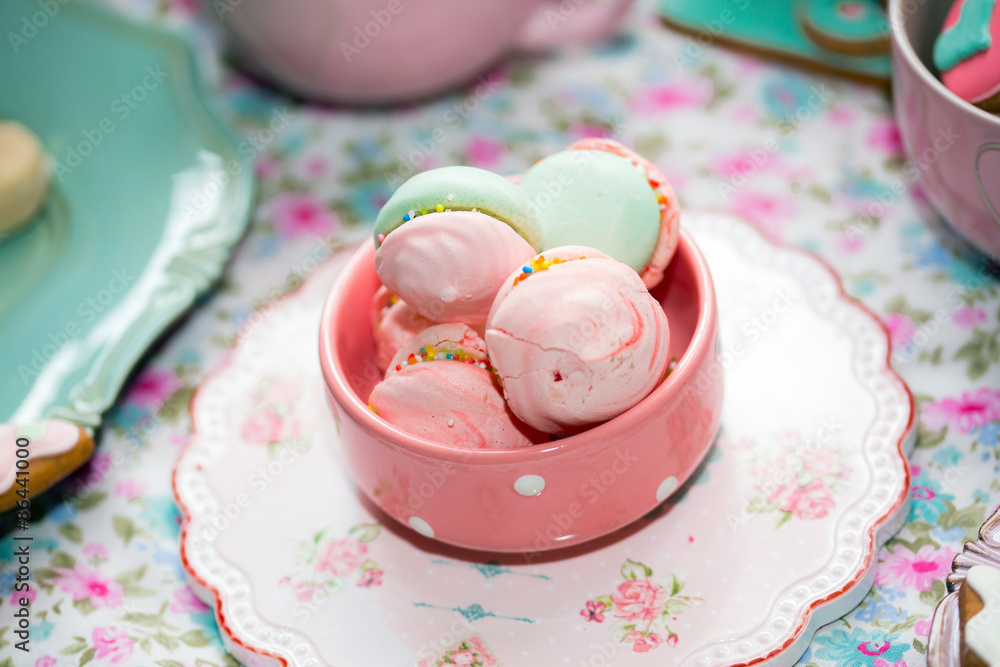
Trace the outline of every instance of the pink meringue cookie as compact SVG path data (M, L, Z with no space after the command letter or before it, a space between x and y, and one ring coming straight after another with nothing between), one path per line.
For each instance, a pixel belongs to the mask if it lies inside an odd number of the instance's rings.
M397 353L397 361L387 370L386 378L374 388L369 398L369 406L381 418L405 432L444 445L464 449L513 449L547 441L548 437L521 423L508 408L486 357L485 343L467 326L458 323L437 325L420 333Z
M430 213L416 217L387 235L376 252L375 261L377 273L385 286L427 319L439 322L463 322L473 326L484 324L490 308L502 282L516 269L536 253L532 246L506 223L477 211L456 210Z
M486 340L492 364L500 379L510 408L525 423L546 433L571 433L609 419L629 409L651 392L663 379L668 368L669 328L662 306L651 297L635 270L594 250L577 246L565 246L542 253L508 279L493 305L487 321Z
M389 366L390 362L403 345L409 342L414 335L434 324L411 308L407 303L394 295L384 285L374 294L372 306L372 328L376 354L375 359L380 370L384 372Z

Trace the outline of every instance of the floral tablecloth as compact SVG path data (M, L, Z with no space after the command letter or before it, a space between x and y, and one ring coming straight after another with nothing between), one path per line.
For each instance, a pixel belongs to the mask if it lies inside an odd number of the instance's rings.
M222 62L210 23L189 0L116 0L123 12L185 33L195 43L218 110L247 138L259 181L259 207L222 283L152 356L109 414L93 462L35 506L48 506L34 524L31 656L13 650L12 601L16 565L9 517L4 517L0 557L0 665L233 665L222 647L212 612L187 588L178 553L179 514L171 496L171 467L189 435L188 400L201 379L226 358L251 313L289 290L339 243L361 238L396 184L417 170L462 163L506 173L521 172L537 159L583 136L614 136L655 160L675 186L685 208L730 210L747 218L772 238L816 251L840 273L847 290L880 315L892 334L894 365L910 385L921 408L919 439L912 460L912 511L906 526L880 553L875 588L858 608L818 632L800 664L910 667L924 664L929 621L953 557L1000 501L1000 297L997 272L941 225L914 182L915 171L903 156L888 97L880 91L699 44L660 26L648 3L635 8L620 39L594 47L566 49L547 58L513 59L464 89L424 104L396 110L366 111L302 105L252 82Z

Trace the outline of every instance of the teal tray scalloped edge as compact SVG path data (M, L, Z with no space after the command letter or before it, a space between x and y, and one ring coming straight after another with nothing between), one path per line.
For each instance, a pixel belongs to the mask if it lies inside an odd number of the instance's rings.
M175 87L177 102L194 133L218 150L224 165L235 159L241 168L221 187L230 191L229 204L213 217L211 225L200 225L183 243L175 245L169 263L161 273L165 279L156 286L155 303L144 309L117 336L90 354L85 378L73 384L68 400L48 405L42 414L30 418L57 417L94 429L100 426L103 414L111 407L136 365L151 347L221 276L235 246L247 229L255 193L252 163L239 154L237 136L212 110L208 104L192 48L183 37L156 26L136 22L105 8L82 3L62 7L63 12L75 12L107 26L110 30L138 33L164 52L164 57L176 65L174 73L185 77Z

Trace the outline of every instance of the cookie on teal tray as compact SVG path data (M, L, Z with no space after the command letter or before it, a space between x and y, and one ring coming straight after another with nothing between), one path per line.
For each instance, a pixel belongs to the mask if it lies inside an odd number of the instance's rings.
M678 64L693 63L707 47L718 45L731 46L759 54L778 58L812 69L845 76L856 80L888 86L891 72L891 58L887 52L870 55L860 55L826 47L814 40L806 30L803 19L807 9L813 9L814 21L820 21L821 7L807 7L812 0L659 0L659 14L664 24L693 36L674 57ZM851 31L844 28L856 13L857 9L848 9L847 14L836 21L842 26L836 32L830 22L824 24L828 32L839 34L843 43L851 43ZM854 0L865 9L865 15L883 16L884 10L876 0ZM825 0L828 5L835 5L837 0ZM829 46L842 43L834 39Z
M876 0L799 0L798 8L801 25L808 37L823 48L843 54L865 56L884 54L889 52L889 29L883 5Z

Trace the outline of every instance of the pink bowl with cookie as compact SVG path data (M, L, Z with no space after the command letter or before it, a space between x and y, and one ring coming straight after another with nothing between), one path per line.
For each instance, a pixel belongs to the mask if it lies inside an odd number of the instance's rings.
M918 174L931 202L947 222L972 243L995 259L1000 257L1000 117L973 106L948 90L936 75L932 54L935 42L952 4L950 0L890 0L889 13L893 55L893 90L896 116L911 169L904 169L904 179Z
M630 410L585 432L549 442L515 450L459 450L404 433L379 418L366 406L366 398L382 376L375 361L370 310L372 299L380 284L374 268L374 243L368 242L358 250L331 290L322 315L319 340L321 366L331 402L339 420L340 447L361 491L385 512L421 535L454 545L488 551L533 554L582 543L625 527L660 504L691 476L711 446L719 426L723 393L722 368L716 355L718 331L715 296L708 266L689 234L682 232L680 243L663 281L650 292L663 306L671 331L671 355L678 363L667 379Z

